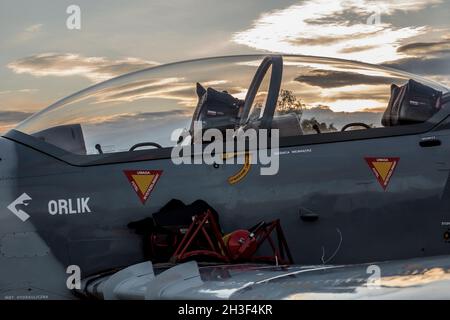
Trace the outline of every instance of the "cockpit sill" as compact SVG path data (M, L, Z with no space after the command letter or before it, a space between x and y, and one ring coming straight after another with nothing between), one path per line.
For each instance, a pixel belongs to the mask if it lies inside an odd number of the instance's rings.
M280 138L279 149L299 146L306 147L312 145L334 143L359 140L374 139L419 134L424 134L428 132L434 132L446 129L450 129L450 110L441 110L427 121L423 123L402 126L388 127L372 128L368 130L356 130L350 131L287 137ZM170 159L173 147L169 147L158 149L137 150L125 152L109 153L95 155L81 155L72 153L45 142L37 138L13 129L2 136L5 138L11 140L45 154L69 165L82 167L120 163L154 160Z

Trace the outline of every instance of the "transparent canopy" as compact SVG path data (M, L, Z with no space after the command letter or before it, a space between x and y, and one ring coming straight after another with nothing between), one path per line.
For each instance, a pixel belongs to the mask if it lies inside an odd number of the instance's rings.
M195 111L202 98L198 83L202 90L213 89L218 92L226 91L227 99L244 100L251 82L264 56L252 55L202 59L159 66L118 77L86 89L59 101L21 123L15 130L37 137L68 151L81 154L92 154L128 151L134 145L145 142L155 143L163 147L171 147L177 143L177 135L173 134L176 129L189 129ZM289 125L290 121L276 122L281 118L294 115L300 126L298 131L288 129L286 135L314 134L312 123L319 123L323 133L339 130L347 123L363 122L371 127L380 127L382 115L388 104L391 92L391 84L404 85L410 78L446 93L448 89L436 83L405 73L381 67L347 61L323 58L296 56L283 56L282 80L275 114L273 119L277 126ZM269 85L270 69L258 90L252 109L263 108ZM68 141L78 135L77 142Z

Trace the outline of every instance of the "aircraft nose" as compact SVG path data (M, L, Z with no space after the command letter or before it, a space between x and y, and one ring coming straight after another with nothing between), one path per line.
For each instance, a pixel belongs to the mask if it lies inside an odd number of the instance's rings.
M36 190L38 186L32 189L33 183L27 178L36 176L34 170L39 169L35 164L31 164L35 159L29 148L6 138L0 136L0 284L0 299L14 299L18 297L32 297L32 299L59 299L72 297L66 285L67 276L65 264L56 258L43 236L43 231L39 229L40 222L39 217L36 213ZM25 282L27 287L23 288Z
M11 207L11 203L13 203L20 194L18 194L18 184L17 179L18 163L17 158L16 143L0 136L0 235L5 232L11 230L2 230L10 223L7 223L12 216Z
M16 173L18 163L17 154L17 143L3 137L0 137L0 181L3 181L15 178L17 176Z

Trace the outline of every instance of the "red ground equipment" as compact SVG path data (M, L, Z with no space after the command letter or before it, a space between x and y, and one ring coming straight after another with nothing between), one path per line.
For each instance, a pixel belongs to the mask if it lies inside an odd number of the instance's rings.
M207 257L228 263L235 262L264 262L282 264L292 264L293 260L288 247L285 237L281 228L280 221L276 220L269 223L262 222L249 230L237 230L223 237L215 217L209 209L204 213L194 216L191 225L176 249L170 260L175 263L181 262L196 257ZM268 243L272 254L261 256L256 254L264 243ZM204 248L198 248L197 243L202 243ZM272 237L275 236L276 242Z
M231 257L240 257L243 259L250 259L254 253L257 249L257 243L255 238L251 232L247 230L237 230L225 236L224 239L228 248L229 253Z

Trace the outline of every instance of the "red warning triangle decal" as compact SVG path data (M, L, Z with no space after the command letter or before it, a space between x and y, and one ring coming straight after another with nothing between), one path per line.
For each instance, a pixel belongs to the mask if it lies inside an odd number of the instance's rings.
M366 157L365 159L372 171L375 175L378 181L385 191L397 165L400 159L401 158L396 158L392 157L388 158L374 158Z
M163 172L162 170L125 170L124 172L134 190L137 194L143 204L147 201L151 193Z

